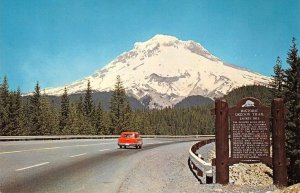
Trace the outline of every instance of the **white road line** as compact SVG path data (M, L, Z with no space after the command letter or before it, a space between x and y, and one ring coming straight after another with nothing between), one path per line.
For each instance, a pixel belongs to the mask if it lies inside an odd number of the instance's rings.
M30 166L23 168L18 169L15 171L20 171L32 168L40 166L47 164L49 164L49 162L43 162L45 163L38 164L31 166Z
M75 157L86 155L88 153L83 153L81 154L74 155L72 156L68 156L72 158Z
M111 149L103 149L98 151L102 152L100 151L107 151Z
M161 142L157 142L157 144L166 143L175 142L173 141L163 141Z
M36 151L46 150L59 149L73 147L82 147L93 146L100 145L111 144L115 144L113 143L99 143L95 144L88 144L80 145L66 146L62 146L52 147L44 148L34 149L20 150L10 151L4 152L0 152L0 155L5 154L19 153L23 152Z
M76 145L76 147L85 147L90 145L85 145L87 144L83 145Z

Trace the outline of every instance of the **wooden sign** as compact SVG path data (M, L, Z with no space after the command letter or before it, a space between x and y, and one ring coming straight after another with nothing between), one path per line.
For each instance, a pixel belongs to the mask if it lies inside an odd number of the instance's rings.
M249 97L241 99L235 107L229 109L226 101L218 99L215 102L215 107L214 112L215 116L216 136L216 158L215 162L216 168L216 182L222 184L229 184L229 165L241 162L251 163L256 162L261 162L273 167L273 182L277 187L287 186L287 164L285 148L284 112L284 104L282 99L274 99L272 102L272 117L270 117L270 108L267 107L261 104L260 101L254 98ZM270 156L270 131L272 131L272 146L273 144L272 159ZM230 139L230 149L231 153L229 155L229 137ZM272 119L272 130L270 127L270 122ZM231 130L228 133L228 124ZM227 136L230 133L230 137Z

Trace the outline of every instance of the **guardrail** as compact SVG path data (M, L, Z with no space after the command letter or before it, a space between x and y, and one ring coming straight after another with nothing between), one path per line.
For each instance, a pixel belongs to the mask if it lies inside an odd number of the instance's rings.
M18 141L37 140L59 140L78 139L110 139L117 138L120 136L118 135L58 135L56 136L0 136L0 141ZM180 136L162 135L142 135L143 138L210 138L215 136L213 135L184 135Z
M198 179L201 183L205 184L210 183L215 183L215 177L214 166L212 166L212 163L205 162L201 157L201 155L198 155L196 152L199 148L207 144L211 143L215 141L215 139L206 139L208 140L204 140L197 143L192 146L191 147L189 151L190 156L189 157L189 164L190 168L193 173Z

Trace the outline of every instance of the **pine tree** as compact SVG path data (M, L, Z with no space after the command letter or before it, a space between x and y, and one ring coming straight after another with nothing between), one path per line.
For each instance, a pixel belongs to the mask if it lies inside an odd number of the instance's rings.
M143 123L144 123L143 119L142 119L144 115L143 116L143 112L139 111L134 112L136 113L132 113L131 118L132 119L131 124L131 128L132 128L136 131L140 132L141 134L145 134L145 133L149 134L151 133L146 131L147 128L144 128Z
M25 119L25 115L23 111L23 106L21 93L20 88L18 88L16 93L15 95L16 115L16 135L23 135L21 134L25 132L23 130L25 126L24 117Z
M95 106L92 99L92 90L90 85L90 81L88 79L88 82L86 92L84 98L83 108L84 112L84 130L82 130L83 133L81 134L89 135L93 135L96 133L95 128L94 126L93 128L93 118L94 114Z
M1 85L0 86L0 119L0 135L8 135L9 131L8 132L9 116L9 99L10 101L9 94L9 89L7 77L5 76Z
M281 98L283 97L283 90L284 74L284 70L282 68L282 63L280 58L278 55L275 66L274 67L274 75L272 75L272 81L270 85L272 89L273 90L271 90L274 96L274 97Z
M129 125L128 120L130 120L131 119L124 120L130 116L130 110L128 100L125 93L125 89L123 87L121 79L119 75L118 75L116 79L116 82L114 90L112 95L110 108L111 124L111 130L112 130L114 134L118 134L124 130L127 125Z
M96 110L95 109L94 118L94 122L95 134L99 135L103 135L104 133L104 120L102 106L100 101L99 103Z
M55 107L53 99L50 104L49 111L51 116L50 117L52 125L53 125L51 131L51 135L60 135L61 133L59 129L59 112Z
M96 106L93 102L92 109L92 110L89 117L86 116L86 120L91 123L90 124L90 126L89 124L90 128L89 133L91 135L96 135L97 133L96 122Z
M5 118L7 115L5 117L5 112L2 100L0 97L0 136L1 136L5 135L6 131L5 133L5 124L6 126L5 122Z
M42 114L41 105L41 96L39 83L37 81L36 87L35 85L35 90L33 94L30 98L29 110L30 116L30 121L29 125L30 131L30 135L42 135L42 129L41 131L42 124L41 126L42 121L41 118Z
M84 105L82 96L80 96L79 101L78 99L76 107L77 119L77 125L79 133L78 134L82 135L86 135L90 133L91 123L91 122L87 120L84 108Z
M63 130L63 134L66 134L71 135L69 134L75 135L79 135L80 133L80 125L78 117L79 117L78 114L76 105L73 103L71 103L70 106L69 114L66 127L64 131Z
M122 120L123 118L123 130L126 131L132 130L131 125L132 112L130 106L128 99L125 94L124 106L123 115Z
M84 115L82 114L84 114L83 99L81 95L80 97L77 101L76 105L76 109L77 113Z
M65 134L70 133L65 131L64 130L68 129L66 128L68 119L70 113L69 108L69 99L67 91L67 88L65 87L63 95L61 97L61 105L59 121L59 128L60 132Z
M287 155L290 159L290 164L288 170L289 182L292 184L300 182L300 61L297 47L295 38L293 38L291 47L288 53L287 62L289 64L289 68L285 71L286 77L286 81L284 85L285 89L284 98L285 102L288 112L286 118L286 135Z
M16 111L15 97L16 93L15 92L11 92L9 95L9 99L8 102L9 100L8 109L8 119L7 130L6 135L10 136L14 136L16 135L15 126L16 128L15 122L16 124L16 113L15 109Z
M103 125L102 134L105 135L111 134L110 127L110 113L108 112L103 111Z
M31 117L30 112L30 103L29 99L24 99L22 103L21 110L21 117L23 125L21 134L19 135L30 135L30 124L31 120L30 122Z
M6 134L14 136L19 135L23 133L22 130L24 125L23 120L22 113L21 96L19 88L17 92L11 92L9 96L10 100L9 99L8 115L9 119L8 120L8 133Z
M90 81L88 80L87 88L84 99L84 112L86 116L90 117L92 112L93 107L92 94L92 90L90 85Z
M40 107L41 111L40 120L40 126L39 131L40 131L39 135L51 135L56 133L55 131L57 127L56 118L56 112L54 112L52 108L54 106L52 105L51 105L46 95L44 94L41 98Z

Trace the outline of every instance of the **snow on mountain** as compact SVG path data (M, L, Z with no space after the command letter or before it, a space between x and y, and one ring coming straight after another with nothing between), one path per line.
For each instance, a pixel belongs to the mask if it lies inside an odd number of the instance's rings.
M221 96L234 88L246 85L261 84L266 85L270 82L270 78L230 64L226 64L199 44L193 41L181 41L174 37L165 35L157 35L147 41L135 43L134 48L131 50L122 54L100 70L82 80L76 81L66 86L69 94L82 92L86 89L88 80L90 80L92 89L99 91L109 91L113 90L116 80L117 75L120 75L124 87L127 93L141 101L147 101L150 108L161 108L174 105L189 96L195 95L199 95L213 98ZM53 88L46 89L46 93L50 95L62 95L64 87Z

